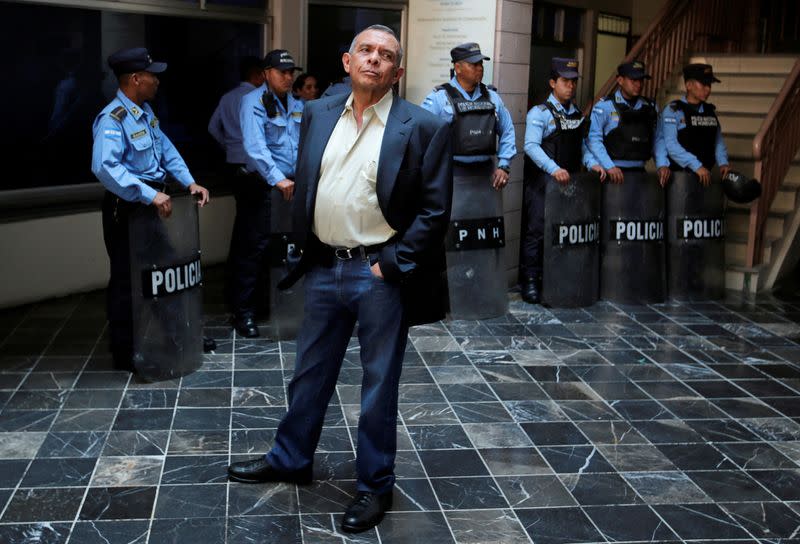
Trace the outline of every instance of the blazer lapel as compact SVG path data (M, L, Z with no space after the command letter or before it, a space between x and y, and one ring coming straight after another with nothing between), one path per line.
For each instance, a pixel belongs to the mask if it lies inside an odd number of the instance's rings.
M306 196L306 203L307 215L309 219L313 218L313 206L315 201L321 166L321 160L328 142L344 108L348 95L342 95L341 100L335 100L330 102L327 109L317 113L313 121L313 127L309 127L309 134L312 139L307 151L307 160L311 168L309 179L309 184Z
M399 97L395 95L384 132L379 158L377 174L377 196L382 208L388 203L404 156L407 143L411 133L411 127L408 123L412 118L406 107L405 101Z

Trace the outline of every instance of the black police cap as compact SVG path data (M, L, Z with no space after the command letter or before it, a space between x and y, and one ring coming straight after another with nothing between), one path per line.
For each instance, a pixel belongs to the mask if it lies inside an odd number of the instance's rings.
M708 64L695 63L684 66L683 73L684 81L695 80L710 86L711 83L720 83L720 80L714 76L712 66Z
M617 72L619 76L626 77L634 80L651 79L650 75L646 73L644 63L640 61L633 61L621 64L617 68Z
M566 79L576 79L580 77L578 70L579 66L577 59L569 58L553 57L551 60L551 76L556 77L562 77Z
M737 171L730 170L723 179L723 190L727 197L734 202L742 204L750 203L761 195L761 184L756 180L743 175Z
M302 68L296 66L293 58L287 50L279 49L268 52L264 58L263 66L265 69L274 68L280 70L297 70L302 71Z
M164 72L167 68L167 63L153 61L147 49L143 47L128 48L117 51L108 57L108 63L113 72L118 76L125 74L143 71L158 73Z
M452 62L456 62L463 61L471 63L476 63L485 60L491 60L488 56L483 55L478 44L473 42L461 44L451 49L450 53Z

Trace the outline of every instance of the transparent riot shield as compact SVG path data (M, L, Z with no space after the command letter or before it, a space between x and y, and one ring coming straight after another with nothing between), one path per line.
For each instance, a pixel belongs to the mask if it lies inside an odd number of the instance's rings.
M622 184L604 183L602 187L601 256L601 299L626 304L642 304L663 302L665 295L665 270L664 193L655 175L641 170L624 171L624 180Z
M491 162L474 165L454 164L453 187L453 201L450 226L447 234L446 245L447 275L450 315L454 319L483 319L504 315L508 309L507 282L504 253L505 235L501 192L493 189L490 181L495 165Z
M680 300L714 300L724 297L724 211L722 183L716 178L707 188L701 185L697 176L694 172L679 171L673 172L667 189L668 291L670 297Z
M304 292L302 279L286 290L279 290L277 285L286 275L290 267L299 261L300 253L296 246L296 237L292 231L292 216L291 209L294 201L285 201L279 190L273 190L271 197L271 232L269 248L269 299L270 303L269 336L277 340L295 339L302 321L304 304Z
M148 380L161 380L185 375L199 368L203 360L202 281L203 277L200 257L198 207L193 196L186 195L172 198L172 213L169 218L161 218L153 206L138 207L129 217L129 228L134 342L133 365L140 376Z
M568 184L562 185L547 175L545 194L543 280L542 302L550 307L563 308L588 306L596 302L599 294L600 184L598 176L593 173L573 173Z

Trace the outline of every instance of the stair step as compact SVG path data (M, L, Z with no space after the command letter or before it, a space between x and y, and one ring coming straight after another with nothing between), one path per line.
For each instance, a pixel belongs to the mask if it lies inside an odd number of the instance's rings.
M760 114L732 112L730 111L718 111L717 115L723 131L723 136L743 134L756 136L755 135L759 131L764 120L765 116Z
M764 73L749 73L745 74L729 73L714 73L722 83L714 83L709 101L714 103L714 92L739 93L778 93L782 87L786 78L784 74ZM682 76L677 75L666 86L667 91L666 94L683 93L685 88Z
M750 55L722 55L715 53L696 53L690 57L690 62L711 64L715 73L749 73L758 72L763 73L788 74L792 69L797 59L797 55L760 55L756 54Z
M765 117L777 97L777 93L724 93L714 92L709 100L720 110L734 112L760 114ZM681 99L684 93L672 93L667 96L667 102Z
M728 266L725 271L725 288L754 295L757 292L759 276L761 271L759 267L751 268L739 266Z
M736 237L727 237L725 241L725 261L727 266L746 266L747 242L747 237L738 236ZM765 244L762 261L765 265L771 263L772 241L768 238Z
M750 220L750 214L748 209L728 208L726 215L726 234L730 236L741 235L746 236L749 230ZM781 238L783 235L784 224L786 219L785 215L774 214L770 213L766 221L765 234L768 238Z
M784 215L792 212L795 208L797 194L797 190L792 188L781 187L776 194L770 208L770 213ZM727 203L728 209L740 209L749 211L752 204L740 204L729 200Z

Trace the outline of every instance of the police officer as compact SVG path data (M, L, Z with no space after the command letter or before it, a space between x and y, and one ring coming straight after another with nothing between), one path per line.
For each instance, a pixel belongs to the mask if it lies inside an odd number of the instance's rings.
M549 82L552 92L546 102L531 109L527 114L524 151L526 164L523 203L523 220L520 247L520 279L522 299L531 304L539 303L542 285L542 269L544 245L544 223L545 187L550 178L561 184L568 184L571 175L578 172L582 163L589 169L597 171L603 181L607 174L586 146L584 136L586 132L582 112L572 103L579 76L577 59L553 57L551 61L551 71Z
M239 122L239 114L242 97L264 83L263 62L257 57L248 56L243 58L240 64L240 83L221 97L219 102L209 121L208 131L217 143L226 151L226 162L234 172L246 164L246 155L243 148L241 126Z
M92 171L107 190L102 207L104 238L110 261L110 278L107 296L107 309L114 366L119 369L132 370L133 332L130 266L128 234L128 215L139 206L152 205L156 207L160 216L167 217L171 214L171 199L163 190L169 174L193 194L199 194L199 205L204 206L209 200L209 192L195 182L182 158L170 140L160 129L159 121L148 102L155 98L159 83L157 75L167 69L166 63L153 62L146 48L131 48L118 51L107 59L120 84L116 96L98 115L93 125L93 138Z
M516 152L514 125L510 115L498 93L482 83L484 69L482 61L491 59L482 54L478 43L463 43L450 51L454 74L450 81L438 86L426 97L421 106L448 121L453 128L454 162L462 164L485 163L497 155L497 166L491 181L494 188L498 191L507 185L510 171L510 163ZM496 143L499 136L499 149Z
M229 300L233 313L233 326L241 336L251 338L260 334L254 320L256 302L255 291L270 233L270 198L274 188L280 192L280 197L290 201L294 190L294 178L303 108L303 102L294 98L290 93L295 71L300 69L287 50L272 50L264 58L264 83L241 98L240 118L247 169L257 176L243 177L235 193L237 200L237 218L243 216L243 229L232 244L231 267L234 272Z
M646 73L644 64L638 60L618 65L617 88L615 93L600 100L593 108L587 142L589 149L607 173L611 183L623 183L623 171L627 169L642 170L650 157L654 157L658 173L659 181L662 187L667 183L670 174L669 163L662 134L658 129L658 113L654 102L641 96L643 81L652 77Z
M662 132L670 162L670 168L674 171L685 170L695 172L703 185L707 186L711 180L710 170L719 163L722 178L730 170L727 152L722 136L721 128L713 105L706 102L711 92L711 84L721 82L714 76L712 67L707 64L688 64L683 70L686 92L685 96L668 104L663 111Z

